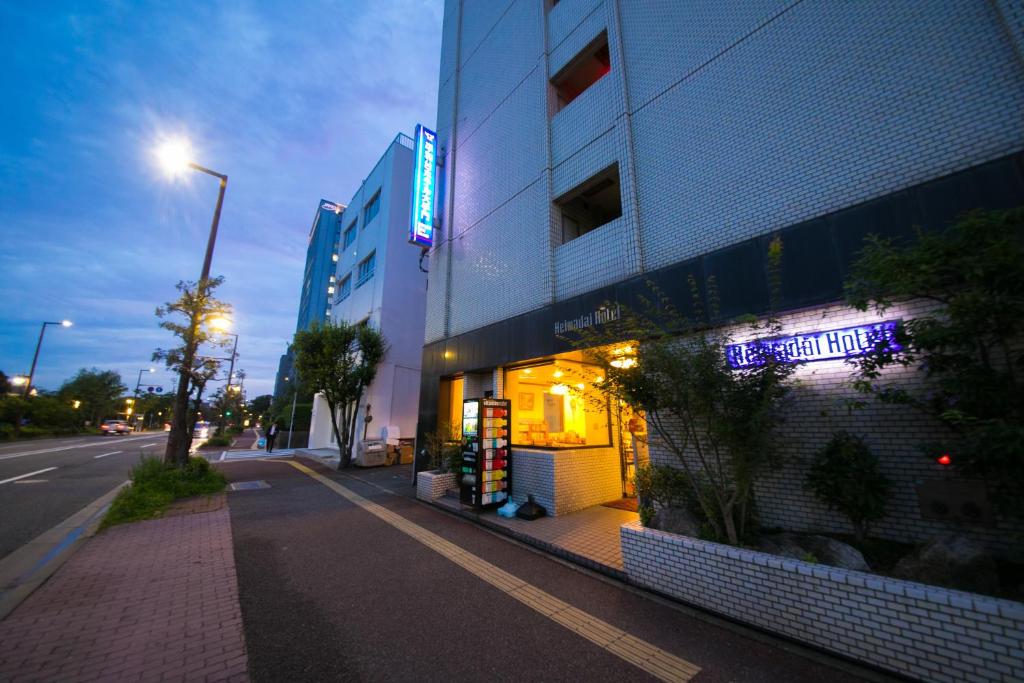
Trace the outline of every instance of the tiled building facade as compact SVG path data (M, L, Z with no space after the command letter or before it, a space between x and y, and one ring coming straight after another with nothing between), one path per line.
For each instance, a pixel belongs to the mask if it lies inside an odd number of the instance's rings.
M964 209L1024 204L1024 2L960 0L938 3L775 1L737 3L600 0L515 0L482 3L448 0L445 11L437 128L443 178L437 242L431 252L419 432L429 430L439 420L438 385L449 377L490 377L487 389L501 397L505 372L569 350L553 330L611 303L630 304L648 279L683 297L687 275L718 280L723 325L740 314L764 312L768 303L764 256L767 238L779 233L785 245L783 319L787 334L833 328L867 319L840 306L843 276L867 233L909 234L914 225L939 230ZM921 480L947 476L917 453L909 428L925 435L933 426L875 407L853 414L821 410L842 400L849 371L839 360L800 368L801 387L790 425L787 467L762 481L758 501L764 522L792 528L844 529L841 519L821 508L801 489L806 457L836 428L858 430L879 451L900 492L881 534L910 541L940 530L942 523L923 521L915 491ZM614 429L605 448L513 448L514 496L550 496L552 511L567 511L583 477L557 477L558 459L594 458L595 472L619 465L620 430ZM1007 529L997 526L976 533L1003 546Z

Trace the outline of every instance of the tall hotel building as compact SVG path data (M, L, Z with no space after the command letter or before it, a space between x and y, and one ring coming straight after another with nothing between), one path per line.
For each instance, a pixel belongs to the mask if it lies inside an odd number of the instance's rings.
M786 335L837 330L880 320L842 305L842 282L867 233L908 237L916 226L939 230L966 209L1024 204L1024 7L1019 0L911 2L597 0L446 0L438 104L438 207L428 286L419 436L445 422L459 423L462 398L491 396L511 400L512 492L517 501L531 493L552 514L563 514L632 493L629 479L635 462L644 458L643 418L622 405L587 411L590 390L567 391L565 377L591 371L560 336L575 328L598 324L621 306L633 306L652 280L681 304L689 299L687 279L716 280L722 326L745 314L764 314L768 307L767 244L777 234L784 244L782 315ZM802 488L807 459L838 428L866 437L894 483L895 497L878 535L912 541L948 527L922 510L920 485L948 475L916 450L931 425L879 404L852 414L834 408L848 392L849 367L837 359L804 364L786 432L786 465L758 482L761 524L796 529L848 529ZM970 531L997 546L1009 543L1007 523L999 522ZM915 304L906 304L892 318L914 316ZM670 458L651 443L650 459Z
M307 250L295 332L307 330L315 323L323 324L331 318L330 304L335 287L334 273L337 262L341 229L341 214L346 205L320 199L308 237ZM290 348L280 359L275 383L274 396L280 396L288 388L288 382L294 382L294 358Z

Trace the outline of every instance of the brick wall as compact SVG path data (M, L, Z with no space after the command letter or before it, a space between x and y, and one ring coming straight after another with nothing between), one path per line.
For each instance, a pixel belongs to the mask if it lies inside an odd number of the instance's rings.
M929 681L983 681L1004 682L1024 680L1024 604L792 560L644 528L636 522L621 526L621 542L625 570L631 582L675 598L772 631L906 675Z
M444 496L447 490L457 488L456 474L451 472L440 474L433 472L418 472L416 479L416 495L418 499L424 500L430 502L438 499Z
M884 405L869 398L862 409L850 410L847 399L863 398L850 387L852 368L841 360L804 363L793 376L795 387L779 437L782 448L782 466L767 468L757 482L755 491L760 524L800 531L853 532L845 516L829 510L804 488L804 481L815 452L823 446L835 431L846 430L861 436L880 459L881 470L893 484L887 515L871 532L878 537L907 542L919 542L948 531L968 535L1003 553L1021 553L1019 538L1024 526L999 519L993 526L981 526L926 520L921 515L916 488L924 480L953 478L954 473L925 455L920 448L927 443L944 443L945 430L929 417L910 408ZM784 334L796 334L882 321L872 312L862 313L841 305L806 310L783 316ZM916 367L887 372L888 378L897 379L912 391L923 390L923 375ZM929 310L926 304L917 302L894 307L883 319L910 319ZM660 443L651 429L651 462L678 466L678 459ZM748 327L742 326L729 330L735 341L744 341L753 337Z

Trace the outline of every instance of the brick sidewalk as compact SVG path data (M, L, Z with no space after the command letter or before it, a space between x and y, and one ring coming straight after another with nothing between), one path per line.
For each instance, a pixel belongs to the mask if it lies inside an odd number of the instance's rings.
M0 624L0 681L83 681L100 680L141 681L248 681L246 652L240 611L228 507L222 502L216 511L182 515L115 527L88 541L57 573Z

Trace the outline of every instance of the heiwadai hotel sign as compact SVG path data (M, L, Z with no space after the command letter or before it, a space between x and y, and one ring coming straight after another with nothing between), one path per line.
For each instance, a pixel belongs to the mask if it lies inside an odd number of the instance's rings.
M433 246L436 154L436 134L418 123L415 133L415 161L413 183L413 191L409 242L427 248Z
M895 339L899 321L887 321L881 323L871 324L735 344L726 347L727 361L731 367L739 369L757 365L768 353L781 362L797 363L841 359L862 355L874 350L898 351L902 348Z

